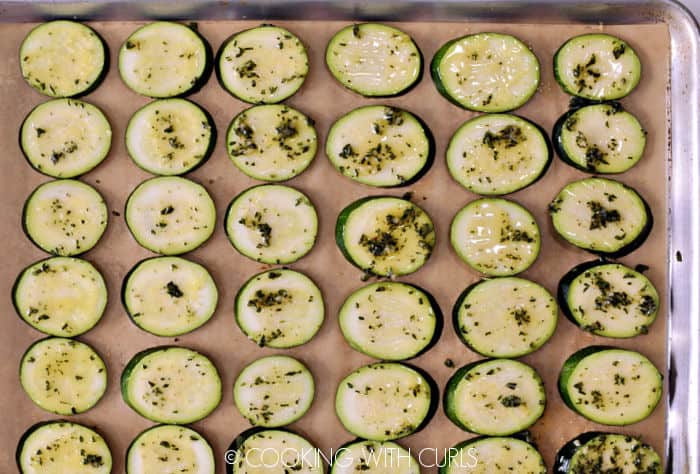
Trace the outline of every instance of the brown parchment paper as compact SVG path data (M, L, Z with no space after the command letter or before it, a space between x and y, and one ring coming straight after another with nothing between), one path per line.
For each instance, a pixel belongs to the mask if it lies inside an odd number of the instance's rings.
M480 278L452 251L447 233L451 219L460 208L476 197L450 179L444 161L445 144L459 125L474 114L450 104L437 93L426 68L421 83L402 98L366 99L346 90L332 79L323 62L326 43L343 22L275 22L296 32L308 46L311 67L307 82L288 102L316 119L320 151L308 171L287 183L305 192L317 207L320 223L317 245L310 254L291 266L305 272L321 286L328 314L321 330L310 343L287 352L260 348L246 339L234 322L232 306L235 294L246 279L267 267L240 256L227 241L222 224L225 207L236 194L256 183L236 169L225 154L224 135L231 118L247 106L225 92L213 76L201 91L190 97L211 112L220 135L210 161L189 176L207 186L218 209L217 231L209 242L186 257L203 264L212 272L220 291L219 308L209 324L180 338L161 338L145 333L130 322L119 301L122 278L135 263L151 254L134 242L124 223L123 210L128 193L149 175L133 164L124 150L124 130L130 115L149 100L130 91L119 79L116 57L120 45L141 22L104 22L91 24L109 44L112 63L105 82L85 99L104 110L114 129L112 152L102 165L82 178L104 194L111 212L108 230L99 244L84 256L102 270L109 288L109 304L101 323L80 338L94 346L106 361L110 378L107 393L97 406L72 420L97 427L112 448L115 473L124 472L125 451L134 436L152 424L128 408L120 398L119 381L122 368L135 352L158 344L181 344L209 354L221 372L224 390L222 404L206 419L193 425L213 443L219 472L224 473L224 453L233 438L249 426L233 405L232 385L242 366L262 356L280 351L299 358L311 368L317 383L316 398L310 411L290 428L301 433L326 452L352 439L334 415L334 394L339 380L352 370L372 360L350 349L337 326L337 311L345 296L362 285L361 272L347 263L335 246L333 230L338 213L347 204L365 195L414 193L414 200L432 216L437 230L437 247L426 266L403 280L419 284L434 295L447 319L438 345L412 362L430 372L442 390L453 370L443 363L449 357L459 366L479 358L459 341L449 320L454 300L465 287ZM551 130L554 121L568 108L568 98L554 82L551 63L556 48L572 35L594 30L615 33L633 44L645 69L639 87L622 103L639 118L649 133L646 155L635 168L618 177L647 198L656 222L647 243L621 261L631 266L641 263L651 266L647 274L660 290L662 304L658 318L648 335L626 340L611 340L586 334L562 317L552 341L522 360L534 366L545 380L548 400L544 416L531 430L550 470L557 450L568 440L586 430L603 429L640 435L662 453L665 423L664 400L647 420L625 428L606 427L589 422L565 408L557 392L556 381L562 362L576 349L593 344L610 344L642 351L664 372L666 343L666 215L668 63L670 51L667 27L662 24L614 26L481 24L475 23L407 23L397 25L415 38L427 63L445 40L472 32L493 31L515 34L531 46L541 62L542 85L533 99L516 112ZM14 453L19 437L30 424L57 417L38 409L23 392L18 381L18 362L28 346L43 336L16 317L10 298L12 283L23 267L47 256L31 244L20 228L22 203L35 186L50 179L32 170L22 157L17 138L22 119L35 105L46 100L24 83L18 68L18 46L33 24L1 24L0 29L0 162L0 240L3 246L0 288L0 408L0 472L14 472ZM323 154L326 132L334 119L351 109L369 103L386 103L406 108L424 119L436 137L437 153L433 168L413 186L388 191L360 185L338 174ZM543 232L542 252L535 264L522 276L538 281L554 292L559 278L574 265L593 257L555 237L545 208L564 183L587 176L555 159L546 176L533 186L509 196L532 210ZM416 454L423 447L441 451L470 436L447 420L441 406L425 430L399 441ZM261 21L199 22L199 30L216 50L231 33L256 25ZM424 451L423 462L435 464L435 451Z

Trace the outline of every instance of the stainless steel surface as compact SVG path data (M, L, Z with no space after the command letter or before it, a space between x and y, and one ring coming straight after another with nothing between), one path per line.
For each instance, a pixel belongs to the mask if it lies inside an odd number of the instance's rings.
M445 0L435 1L408 0L376 1L345 0L341 2L300 0L214 1L96 1L92 2L0 1L0 22L26 22L61 17L70 17L82 20L124 20L162 18L190 20L207 19L293 19L400 20L404 21L443 20L549 23L615 23L630 24L663 22L668 25L671 37L670 131L668 179L669 245L669 342L668 346L669 384L667 434L667 473L700 473L700 106L700 37L696 21L684 7L670 0L646 2L624 0L607 3L585 3L568 0L545 2L510 1L494 2Z

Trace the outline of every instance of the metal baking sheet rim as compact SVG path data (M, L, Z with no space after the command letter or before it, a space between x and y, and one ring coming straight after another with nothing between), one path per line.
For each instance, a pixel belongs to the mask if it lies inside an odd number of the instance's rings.
M109 20L170 19L193 20L206 19L229 20L233 19L378 20L391 21L450 20L507 22L633 24L662 22L668 24L671 40L670 101L667 105L669 119L669 158L666 185L668 189L668 223L669 325L667 358L669 383L666 432L667 472L700 474L700 106L700 34L696 20L686 8L672 0L645 2L623 0L609 3L585 3L569 0L552 2L451 0L433 1L411 0L375 1L345 0L341 2L303 0L211 1L24 1L0 1L0 22L25 22L59 18L73 18L81 20Z

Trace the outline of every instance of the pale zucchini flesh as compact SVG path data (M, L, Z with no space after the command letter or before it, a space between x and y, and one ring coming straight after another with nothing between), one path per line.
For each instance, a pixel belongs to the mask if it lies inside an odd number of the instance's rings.
M215 458L212 448L204 437L192 429L183 426L167 425L159 425L148 429L139 434L129 446L126 457L126 474L174 473L203 474L215 474Z
M321 474L325 473L323 456L308 440L290 431L275 429L263 429L255 428L240 434L231 445L228 452L235 453L227 462L226 470L228 474L298 473L303 474Z
M439 474L483 474L506 473L529 474L546 474L547 468L541 455L534 446L525 441L512 437L479 437L460 443L449 450L439 469Z
M396 443L389 441L380 442L359 440L345 445L338 449L332 463L330 474L354 474L358 472L364 472L368 474L420 474L420 465L409 450Z
M617 472L621 474L662 474L664 471L660 457L652 447L636 437L624 434L597 432L585 432L569 442L557 453L553 470L557 474L586 474L592 472Z

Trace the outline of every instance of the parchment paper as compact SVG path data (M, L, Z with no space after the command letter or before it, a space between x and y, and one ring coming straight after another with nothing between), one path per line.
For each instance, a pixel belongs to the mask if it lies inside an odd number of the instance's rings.
M84 256L102 271L109 287L109 303L102 321L81 339L93 345L106 361L109 374L109 390L96 408L70 419L99 428L112 449L115 473L124 472L125 448L140 431L152 424L124 405L119 392L120 372L133 353L152 346L175 343L206 352L219 368L224 384L223 402L209 417L193 426L211 441L217 457L217 472L224 472L224 453L233 438L249 426L233 405L231 385L242 367L261 356L281 352L298 357L311 368L317 383L316 399L309 413L289 427L304 435L326 452L352 439L334 415L334 395L338 381L355 368L372 361L347 346L337 325L337 311L345 296L362 285L360 272L344 259L334 244L333 229L338 212L348 203L366 195L414 193L414 200L434 218L438 241L433 255L425 267L403 280L421 285L436 297L446 318L441 340L432 350L412 361L432 374L442 390L453 370L443 363L450 357L458 367L479 358L459 341L450 323L451 308L460 291L479 278L450 248L448 232L451 219L462 206L476 198L450 179L444 161L445 146L458 125L474 115L449 103L438 94L426 69L421 84L401 98L369 100L348 91L334 81L324 66L324 51L327 41L343 22L275 22L294 31L308 45L311 67L306 84L289 102L315 119L319 137L319 153L309 170L287 183L305 192L316 205L320 220L318 242L311 253L291 267L305 272L321 286L328 314L321 330L310 343L289 351L262 349L246 339L233 321L233 298L243 282L266 267L242 257L230 246L222 227L224 209L236 194L256 183L239 172L226 155L223 136L232 117L247 106L226 93L212 76L206 87L191 97L213 114L220 136L211 160L189 176L205 185L215 199L219 220L212 240L186 257L203 264L212 272L220 291L220 306L210 322L193 333L174 339L148 335L130 322L120 303L121 279L136 262L150 255L129 236L122 213L129 191L149 176L130 161L123 145L125 127L131 114L149 100L130 91L119 79L116 56L120 45L141 22L108 22L91 24L105 39L111 51L111 67L104 83L85 99L103 109L113 126L113 149L104 163L83 178L105 195L111 214L108 230L99 244ZM618 178L635 187L649 202L656 222L647 243L621 261L631 266L641 263L651 266L647 273L666 302L666 249L667 121L669 41L666 25L589 26L575 25L522 25L463 23L408 23L397 25L414 37L428 63L439 46L448 39L469 33L491 31L515 34L531 46L541 62L542 85L534 98L517 112L549 129L568 106L568 98L554 82L551 57L560 44L573 35L593 30L614 33L629 41L639 55L644 68L640 85L623 103L649 131L646 154L640 164ZM19 359L30 343L44 337L17 318L10 300L11 285L22 268L47 256L31 244L20 229L21 205L35 186L49 179L32 170L20 153L17 136L22 119L37 104L46 100L24 83L18 68L18 46L33 24L0 24L0 142L2 150L0 241L4 244L0 306L0 406L4 415L0 428L0 472L11 472L17 440L27 427L38 421L57 418L36 407L21 389L17 376ZM334 119L353 108L370 103L386 103L406 108L423 118L435 136L438 151L432 169L414 185L390 191L363 186L339 175L323 154L326 132ZM586 334L561 316L554 338L539 351L521 359L535 367L545 380L548 400L545 415L531 430L550 470L558 447L585 430L602 429L639 435L662 452L665 425L664 400L646 421L624 428L611 428L588 422L565 407L557 392L556 381L562 362L576 349L593 344L608 344L640 350L664 371L666 344L666 305L662 302L659 316L648 335L626 340L612 340ZM554 292L559 278L574 265L593 257L555 237L546 210L547 204L565 183L586 176L555 159L547 175L535 185L510 196L533 212L543 232L542 252L536 263L521 276L538 281ZM471 436L448 421L441 408L425 430L399 441L415 453L424 447L441 451ZM199 29L216 51L228 35L262 22L199 22ZM429 464L436 461L429 451L422 460Z

